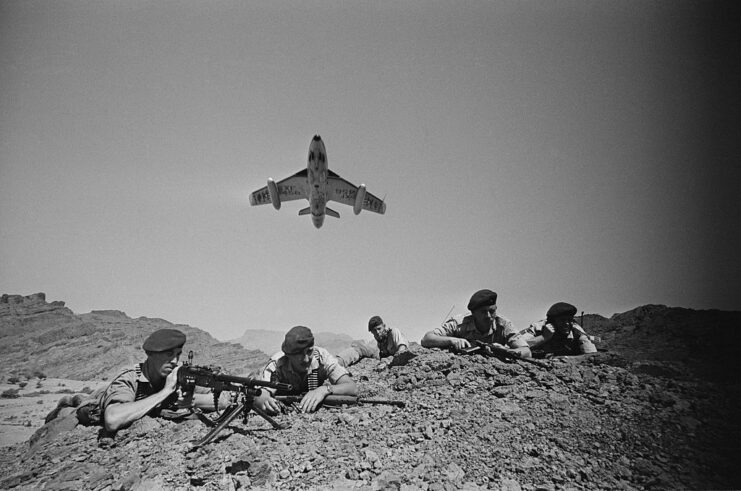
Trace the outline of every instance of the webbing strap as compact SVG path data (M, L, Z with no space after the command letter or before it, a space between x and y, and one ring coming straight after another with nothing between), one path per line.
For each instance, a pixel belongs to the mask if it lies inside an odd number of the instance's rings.
M310 372L308 376L308 390L310 391L315 389L319 386L318 379L318 367ZM318 352L315 350L313 353L313 358L318 361Z

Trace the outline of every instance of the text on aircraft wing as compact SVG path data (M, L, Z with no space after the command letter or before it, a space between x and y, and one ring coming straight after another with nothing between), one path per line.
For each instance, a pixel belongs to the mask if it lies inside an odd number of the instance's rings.
M301 199L308 199L307 186L307 169L304 169L289 177L275 183L280 201L287 201ZM252 206L272 203L269 188L265 186L253 192L250 196L250 203Z
M327 199L335 201L354 207L359 188L330 170L328 174L327 185L328 195ZM364 192L364 196L362 205L362 209L381 214L385 214L386 206L384 202L369 192Z

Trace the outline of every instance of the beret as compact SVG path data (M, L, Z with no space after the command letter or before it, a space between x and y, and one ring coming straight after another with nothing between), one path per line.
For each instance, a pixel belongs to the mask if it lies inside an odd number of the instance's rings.
M478 291L472 295L467 307L469 311L473 311L479 308L496 304L497 297L496 293L492 291L487 289L483 289Z
M368 323L368 327L369 331L373 328L384 323L380 316L374 316L372 317L371 317Z
M546 315L547 318L550 318L562 316L568 316L572 317L576 315L577 311L576 307L568 303L562 302L558 302L550 307Z
M177 348L182 348L186 341L186 335L181 331L174 329L161 329L152 333L144 342L142 346L143 350L154 352L162 352Z
M284 354L296 354L314 345L314 336L309 328L302 326L295 326L286 333L284 341L282 344L281 349Z

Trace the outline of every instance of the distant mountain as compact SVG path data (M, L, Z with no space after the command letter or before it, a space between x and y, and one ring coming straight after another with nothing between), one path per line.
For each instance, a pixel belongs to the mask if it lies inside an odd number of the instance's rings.
M232 340L229 342L238 343L247 349L258 350L270 356L279 351L285 336L285 332L256 329L247 329L241 337ZM345 334L339 334L324 332L313 332L315 339L315 345L327 349L330 353L335 354L344 349L350 346L353 339L349 336Z
M159 328L177 328L187 335L183 360L189 350L194 350L194 363L202 365L215 365L236 374L247 373L266 363L269 359L262 351L244 349L240 344L218 341L205 331L187 325L173 324L165 320L142 317L132 319L122 312L114 310L95 311L85 314L75 314L60 301L47 303L44 292L26 296L5 294L0 297L0 371L3 375L41 372L47 376L80 380L105 379L115 376L121 368L146 359L141 347L148 335Z

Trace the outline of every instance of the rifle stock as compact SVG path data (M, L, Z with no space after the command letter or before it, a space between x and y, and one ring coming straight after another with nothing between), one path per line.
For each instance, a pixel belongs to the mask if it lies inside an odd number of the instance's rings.
M399 407L405 407L404 401L373 399L366 399L355 396L335 395L329 395L322 401L322 405L331 406L352 405L359 404L368 404L391 405ZM282 395L274 396L274 399L285 404L291 404L300 402L303 398L305 394L299 394L297 395Z

